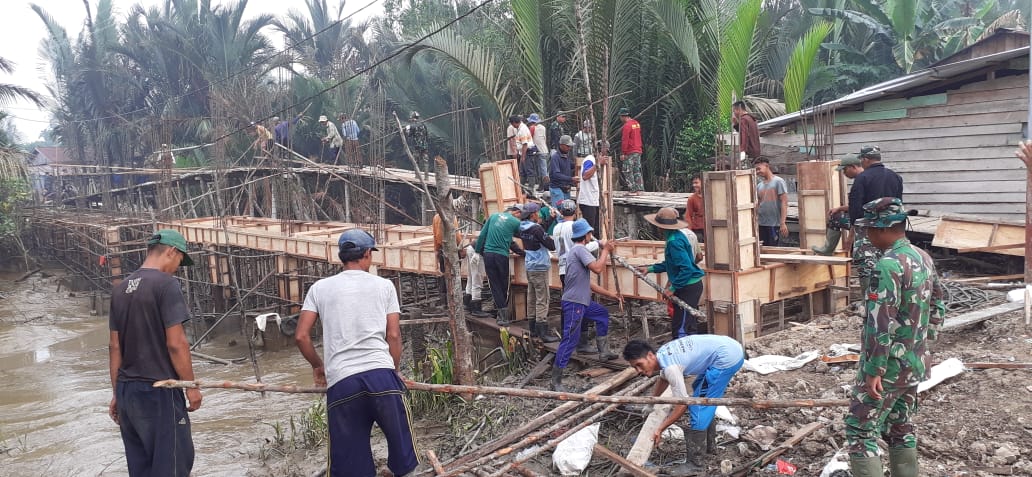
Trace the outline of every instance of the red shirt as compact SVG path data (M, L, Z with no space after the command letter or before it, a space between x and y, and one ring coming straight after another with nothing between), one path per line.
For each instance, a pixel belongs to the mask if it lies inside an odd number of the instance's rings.
M641 131L639 122L629 118L624 124L622 128L621 147L622 154L642 153L643 149L642 148Z
M686 211L684 219L689 223L691 230L700 230L705 229L705 218L703 197L697 193L694 193L688 198Z

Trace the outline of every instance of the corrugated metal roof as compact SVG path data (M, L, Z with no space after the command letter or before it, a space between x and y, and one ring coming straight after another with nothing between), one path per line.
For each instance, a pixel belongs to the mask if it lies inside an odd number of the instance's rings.
M793 123L805 116L809 116L817 109L825 111L858 104L894 94L902 93L908 90L960 75L983 68L991 64L1029 55L1029 47L1024 47L1003 52L941 66L927 68L914 73L881 83L867 87L835 100L827 102L819 106L788 114L759 123L758 128L762 130L780 127Z

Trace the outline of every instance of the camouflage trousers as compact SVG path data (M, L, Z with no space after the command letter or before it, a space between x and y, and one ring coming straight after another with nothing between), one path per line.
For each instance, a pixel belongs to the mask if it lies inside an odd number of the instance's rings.
M641 153L633 153L625 156L624 163L624 172L630 192L640 192L644 190L643 179L641 164Z
M428 153L424 150L417 150L416 156L419 162L419 166L425 177L430 173L430 162Z
M874 246L868 239L866 228L854 226L853 233L852 264L856 270L864 296L866 297L876 264L883 254L883 251Z
M851 392L851 400L848 413L844 417L847 448L851 458L878 456L878 437L883 438L890 448L916 448L917 443L915 431L915 426L911 423L911 419L918 409L917 386L895 387L883 381L882 400L877 400L867 394L863 387L864 375L860 372Z

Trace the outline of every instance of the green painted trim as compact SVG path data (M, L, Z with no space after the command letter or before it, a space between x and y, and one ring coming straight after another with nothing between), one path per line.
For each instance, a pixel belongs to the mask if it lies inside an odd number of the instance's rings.
M907 109L896 109L892 110L867 112L860 111L839 113L836 114L834 124L838 125L840 124L861 122L892 119L898 119L907 117Z
M920 96L909 98L892 99L888 100L871 101L864 104L864 111L869 112L884 111L898 109L902 108L919 107L935 105L942 105L947 103L947 93L944 93L930 95Z

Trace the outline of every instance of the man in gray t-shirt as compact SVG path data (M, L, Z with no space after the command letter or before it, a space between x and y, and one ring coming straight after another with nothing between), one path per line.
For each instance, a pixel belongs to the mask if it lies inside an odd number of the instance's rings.
M591 272L598 274L604 273L606 264L614 246L614 242L602 241L600 256L596 260L584 245L591 240L592 227L583 219L578 219L572 225L572 240L574 244L567 254L567 258L564 291L561 302L564 328L561 341L556 353L551 379L551 390L561 390L562 374L578 343L582 341L581 323L585 318L596 322L596 340L599 351L599 358L605 360L615 359L618 355L610 353L607 339L609 312L605 307L591 300L591 293L595 292L622 302L621 296L591 283Z
M764 246L778 246L782 237L787 237L788 233L787 223L788 197L787 185L785 181L772 173L768 159L758 158L755 162L755 168L759 180L756 185L758 208L758 221L760 238Z

